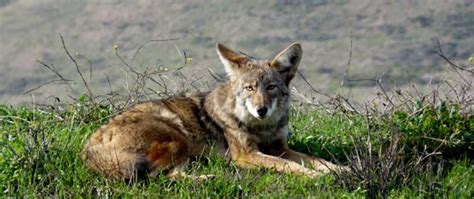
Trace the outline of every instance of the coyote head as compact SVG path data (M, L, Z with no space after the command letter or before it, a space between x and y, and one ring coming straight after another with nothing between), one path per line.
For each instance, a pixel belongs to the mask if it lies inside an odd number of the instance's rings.
M289 97L290 92L288 87L290 82L294 76L302 56L302 49L300 44L294 43L289 46L279 53L272 60L258 60L240 53L235 52L220 44L217 44L217 52L225 68L226 73L229 77L236 104L234 112L241 121L247 121L255 119L262 120L268 118L278 119L283 115L287 114Z

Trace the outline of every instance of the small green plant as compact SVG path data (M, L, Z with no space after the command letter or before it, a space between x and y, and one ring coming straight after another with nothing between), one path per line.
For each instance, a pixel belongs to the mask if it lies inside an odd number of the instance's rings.
M464 155L474 153L474 116L471 114L462 114L459 104L442 102L437 105L417 101L412 112L395 111L392 116L394 126L400 131L401 135L405 142L407 149L411 150L415 149L419 151L437 151L442 153L444 158L457 158Z

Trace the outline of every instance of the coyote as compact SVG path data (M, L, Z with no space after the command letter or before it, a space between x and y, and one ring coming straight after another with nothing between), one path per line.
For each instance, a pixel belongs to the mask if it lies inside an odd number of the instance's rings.
M325 160L292 150L288 145L288 115L290 99L289 84L294 76L302 56L301 44L293 43L275 56L272 60L259 60L234 51L220 44L216 45L218 55L223 64L229 80L219 85L212 91L185 97L176 97L139 103L127 111L117 116L91 136L83 149L82 156L89 168L112 178L131 179L144 175L155 176L162 173L171 178L187 176L182 169L192 156L206 156L211 150L216 150L218 154L231 159L238 166L245 168L268 168L287 173L293 173L313 177L342 168Z

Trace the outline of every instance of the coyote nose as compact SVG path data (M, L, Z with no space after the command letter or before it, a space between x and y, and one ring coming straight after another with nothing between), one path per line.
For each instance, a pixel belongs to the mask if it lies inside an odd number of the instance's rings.
M257 112L260 117L261 117L265 116L268 110L267 107L264 107L257 109Z

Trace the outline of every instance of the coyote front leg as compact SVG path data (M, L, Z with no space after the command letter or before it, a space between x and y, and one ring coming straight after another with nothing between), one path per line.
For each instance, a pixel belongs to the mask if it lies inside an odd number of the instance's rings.
M239 154L234 160L237 165L241 167L248 168L257 168L262 167L276 170L282 172L287 173L291 173L303 175L315 178L321 176L322 173L316 171L311 169L309 169L300 164L296 162L287 160L279 157L263 154L262 152L256 151L246 154Z
M228 142L232 160L239 166L245 168L257 168L262 167L276 170L281 172L288 173L293 173L307 176L312 177L317 177L321 175L321 173L311 169L307 168L300 164L294 161L292 161L279 157L265 154L259 151L258 147L256 143L250 136L250 134L237 131L230 131L226 133L226 138Z
M277 139L271 144L272 148L268 151L270 155L276 156L288 160L295 162L304 166L315 170L320 172L327 173L334 171L348 170L348 168L334 164L321 158L316 157L290 149L287 143L288 143L286 139Z
M319 171L324 173L328 173L332 171L348 170L347 169L347 168L332 163L321 158L316 157L312 156L299 152L293 150L288 148L281 156L282 158L290 160L304 165L314 169L314 170Z

